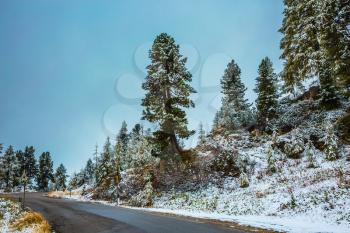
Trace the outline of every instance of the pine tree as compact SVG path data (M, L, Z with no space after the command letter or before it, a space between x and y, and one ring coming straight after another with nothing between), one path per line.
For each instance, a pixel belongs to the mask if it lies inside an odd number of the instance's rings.
M17 159L19 163L19 173L18 175L20 176L25 172L28 179L28 182L31 183L32 179L36 177L37 173L37 166L35 156L34 154L35 150L33 146L27 147L29 146L26 146L24 152L20 151L20 152L16 154Z
M39 158L39 168L37 176L37 182L38 190L43 191L48 191L49 187L49 182L51 181L53 182L54 181L53 170L53 163L49 152L43 152Z
M86 178L86 182L91 183L93 182L95 172L95 168L93 163L91 159L88 159L88 160L84 169L85 176Z
M97 172L97 184L99 185L103 183L111 174L113 170L112 153L111 145L109 137L107 137L104 147L103 146L103 151L101 155L101 158L98 165Z
M327 129L327 133L325 141L325 148L324 150L326 157L327 160L332 161L338 159L340 155L339 156L339 151L338 147L337 138L335 134L334 135L334 130L332 126L329 126Z
M349 91L350 79L350 54L349 49L350 39L350 35L348 26L350 22L350 5L348 0L285 0L285 7L283 25L280 31L285 35L281 41L281 48L283 51L281 58L285 59L285 64L282 76L285 82L285 87L289 89L309 77L318 76L321 82L321 88L328 88L332 85L340 83ZM322 93L322 97L327 99L331 90L327 90Z
M285 88L290 89L301 81L317 74L317 72L322 54L318 38L319 33L318 32L320 25L318 20L317 20L319 0L284 0L285 7L282 28L279 30L284 34L280 46L283 51L281 57L281 58L285 60L282 76L285 82Z
M271 173L275 173L277 171L276 166L276 157L274 148L270 145L268 150L267 157L267 171Z
M249 186L249 180L247 174L245 172L241 172L239 179L240 183L240 187L243 188L245 188Z
M222 111L218 110L215 114L213 122L213 126L212 129L215 130L213 129L218 129L219 127L220 117L221 119L220 112Z
M130 165L129 163L129 168L139 168L144 166L149 163L153 160L151 153L152 147L141 129L139 133L132 133L131 136L130 141L127 152L129 157L131 158Z
M129 139L129 133L128 135L127 125L125 121L123 121L122 124L121 128L118 134L116 139L116 143L114 153L114 162L115 166L120 166L120 169L124 170L128 165L130 162L131 158L128 157L127 151Z
M308 142L307 142L305 151L307 158L308 162L308 166L306 167L311 168L315 168L317 166L315 156L315 148L313 144L309 139Z
M203 128L203 125L200 121L198 132L198 144L201 145L205 143L206 137L205 132Z
M153 123L157 123L158 130L153 133L153 142L156 147L155 155L168 154L172 156L181 154L182 150L177 139L186 139L195 132L188 130L187 126L188 122L186 117L185 108L194 107L193 101L189 99L191 93L195 93L195 91L191 86L192 76L185 66L186 60L179 52L179 46L175 44L175 40L164 32L156 37L150 52L151 63L148 67L146 80L143 84L142 88L147 92L142 102L144 107L143 118Z
M5 184L5 191L11 191L16 183L17 171L17 160L12 146L10 145L6 151L5 152L1 159L1 168L3 175L2 179Z
M328 65L333 72L336 78L333 82L338 81L347 91L349 96L350 86L350 32L349 28L350 22L350 4L349 0L324 0L320 2L320 12L319 16L321 25L320 30L320 42L329 63Z
M257 82L255 91L258 95L256 100L257 116L257 121L260 126L264 129L268 121L276 117L277 113L278 102L277 97L278 99L277 93L276 74L274 73L272 63L268 57L265 57L259 66L259 76L256 80Z
M246 89L240 78L241 71L238 65L237 65L233 59L228 65L224 73L224 75L221 81L222 92L224 95L222 102L222 106L221 111L222 117L220 125L225 128L233 130L238 128L247 126L251 121L252 117L250 109L250 105L245 97L245 93Z
M64 191L66 188L66 180L67 176L66 173L67 173L66 169L63 164L60 164L56 170L54 177L55 183L55 189L57 190Z

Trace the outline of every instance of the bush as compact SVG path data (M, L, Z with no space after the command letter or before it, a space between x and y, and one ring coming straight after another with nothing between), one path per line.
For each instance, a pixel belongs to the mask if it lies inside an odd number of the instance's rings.
M238 158L238 153L235 151L222 151L222 152L215 156L214 157L210 163L210 167L213 171L221 173L225 176L231 176L235 177L239 176L240 172L240 166L239 168L237 164Z

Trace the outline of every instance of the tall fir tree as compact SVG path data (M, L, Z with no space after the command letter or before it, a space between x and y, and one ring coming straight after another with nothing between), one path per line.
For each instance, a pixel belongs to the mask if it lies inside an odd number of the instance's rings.
M320 2L320 8L319 19L321 27L320 28L320 43L322 47L329 64L325 64L332 70L336 80L340 85L345 87L345 91L348 96L350 96L350 27L349 29L350 21L350 0L324 0Z
M258 71L259 75L256 80L257 82L255 91L258 95L256 100L257 118L258 125L263 129L265 129L266 125L269 121L277 116L278 98L277 91L277 79L276 75L273 70L273 66L271 60L266 56L262 61L259 66L259 70Z
M11 144L7 149L4 154L1 158L1 163L2 179L4 183L5 187L5 191L12 191L13 188L16 183L17 173L17 168L18 170L17 163L17 159L13 148Z
M88 183L92 183L94 178L95 171L95 167L91 159L88 159L87 163L86 164L84 169L84 173L86 178L86 182Z
M252 117L250 106L247 99L245 99L245 94L246 88L241 80L241 71L238 65L237 65L234 60L228 63L227 67L221 80L222 93L224 94L221 110L222 117L219 124L224 128L232 130L239 128L248 126L251 121Z
M100 185L111 175L113 171L112 150L111 146L110 139L108 136L104 145L100 160L98 165L97 172L97 184Z
M285 64L282 76L285 82L285 88L291 89L305 79L315 76L319 77L323 91L321 93L322 102L327 105L329 102L334 101L333 107L337 105L338 97L333 91L335 89L334 85L340 85L344 86L346 91L349 92L350 74L350 56L349 47L350 41L348 25L350 21L349 10L349 0L285 0L284 18L282 27L280 30L284 35L281 41L281 48L283 51L281 58L285 60Z
M147 92L141 104L144 105L143 118L153 123L156 123L158 128L153 134L153 144L156 146L155 155L169 155L173 157L173 155L181 155L183 150L179 144L178 139L186 139L194 133L194 131L190 131L187 126L188 122L185 111L186 108L194 107L194 103L190 98L191 93L195 93L194 88L189 84L192 80L192 76L185 66L187 59L182 57L180 53L179 48L172 37L165 33L161 33L154 41L150 54L151 63L147 68L147 75L146 80L141 87Z
M282 53L281 58L285 60L282 76L285 82L285 86L288 90L292 90L294 86L298 84L302 81L317 74L317 71L320 65L319 63L322 55L318 38L319 23L317 19L317 9L319 0L284 0L285 8L284 13L284 17L281 29L280 30L284 35L281 41L281 45Z
M55 189L60 191L64 191L66 189L66 185L67 173L66 169L63 164L60 164L57 168L54 177L55 185Z
M33 146L26 146L24 152L22 152L16 155L19 162L19 176L21 176L25 173L28 179L29 183L31 183L32 179L36 177L38 168L37 169L37 165L35 157L35 150Z
M124 121L123 120L121 128L117 136L116 141L114 152L114 160L115 168L120 167L121 169L125 169L130 161L130 160L129 156L128 158L127 149L129 141L129 136L127 127L127 123Z
M48 191L49 189L49 184L50 180L52 183L54 180L53 168L53 164L50 153L48 152L43 152L39 158L39 166L38 173L36 178L37 182L38 190L43 191Z

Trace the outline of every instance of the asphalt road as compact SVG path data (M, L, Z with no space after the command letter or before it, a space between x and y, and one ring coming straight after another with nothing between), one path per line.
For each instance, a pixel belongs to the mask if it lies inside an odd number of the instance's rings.
M230 232L239 233L248 232L236 229L233 229L234 225L213 223L208 220L171 216L136 210L119 207L115 207L94 203L82 202L64 199L54 199L43 196L43 193L27 193L26 206L43 214L57 233L147 233L226 233ZM13 194L10 196L18 197L18 194Z

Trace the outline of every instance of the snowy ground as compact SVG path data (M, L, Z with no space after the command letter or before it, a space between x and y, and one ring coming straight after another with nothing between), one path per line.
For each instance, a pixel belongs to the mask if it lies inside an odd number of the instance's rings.
M22 212L20 206L16 203L6 199L0 198L0 232L3 233L7 233L11 232L16 233L34 233L33 228L29 226L30 227L26 227L21 230L16 230L12 229L11 224L14 220L19 218L21 216Z
M154 199L154 210L198 217L202 217L233 221L254 226L268 228L290 232L350 232L350 192L349 187L342 187L339 175L339 170L344 173L345 178L350 179L350 163L344 156L340 159L332 162L326 160L324 154L319 151L315 150L316 168L307 168L308 161L306 156L296 159L277 158L276 166L278 171L273 174L266 174L266 156L268 148L268 143L255 147L238 149L241 156L249 156L256 163L254 172L249 176L249 188L240 188L239 178L226 178L223 185L211 184L198 190L185 192L173 190L167 193L162 193ZM226 143L221 138L219 143Z

